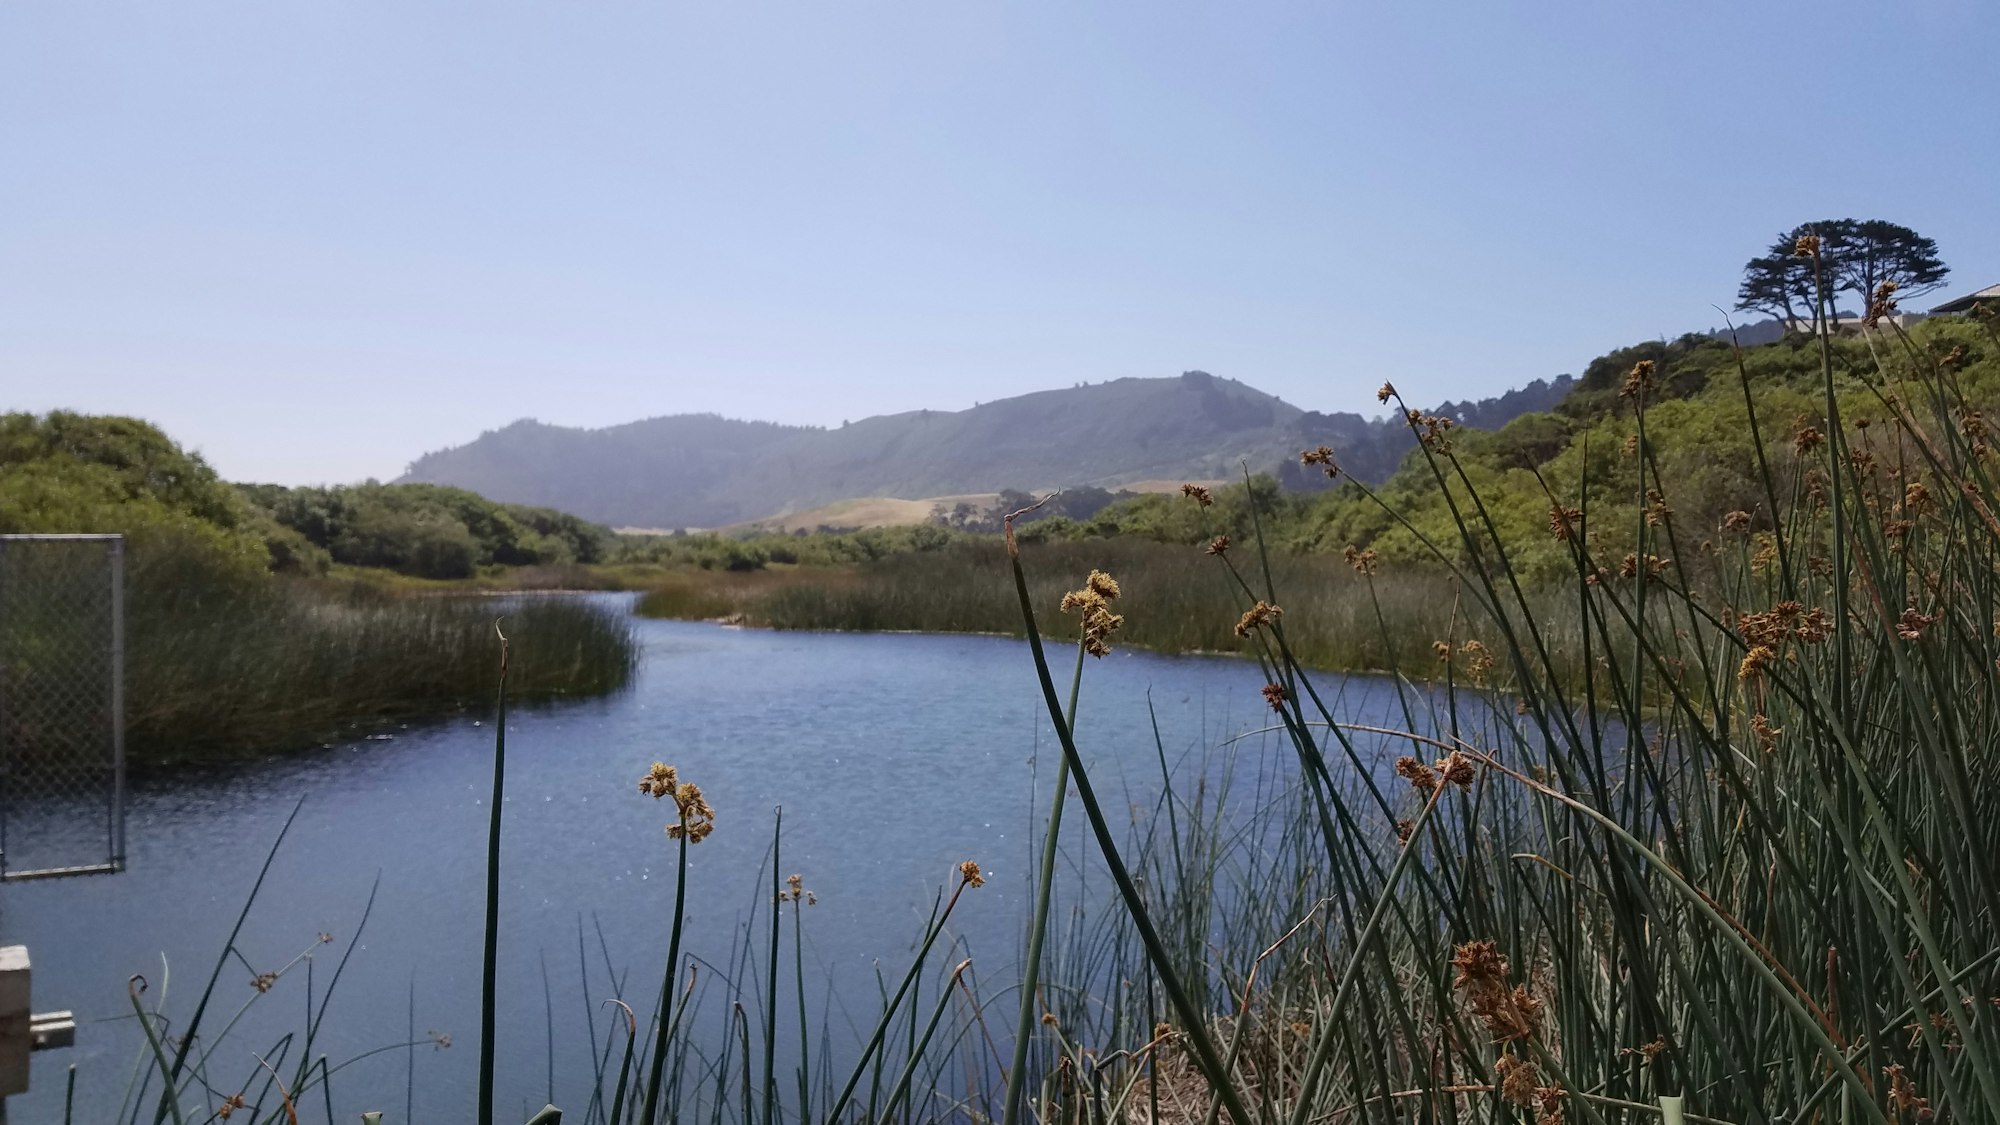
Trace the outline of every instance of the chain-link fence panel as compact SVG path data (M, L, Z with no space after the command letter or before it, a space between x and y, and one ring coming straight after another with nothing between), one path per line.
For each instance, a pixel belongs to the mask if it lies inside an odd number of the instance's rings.
M118 536L90 535L60 536L0 535L0 878L17 879L121 870L124 857L123 540Z

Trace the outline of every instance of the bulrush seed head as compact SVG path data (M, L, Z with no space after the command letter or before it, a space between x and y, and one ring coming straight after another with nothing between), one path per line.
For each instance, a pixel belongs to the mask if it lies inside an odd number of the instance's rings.
M1491 939L1466 942L1457 948L1452 963L1456 971L1453 984L1475 1015L1488 1029L1497 1041L1508 1041L1526 1038L1534 1033L1541 1015L1541 1002L1521 986L1508 987L1509 963Z
M1406 755L1398 759L1395 766L1396 773L1410 781L1414 789L1421 795L1427 796L1438 787L1439 782L1435 772L1431 767L1415 757Z
M676 768L655 761L646 775L639 780L639 792L658 799L672 795L676 785Z
M1655 373L1655 362L1651 360L1639 360L1627 374L1619 392L1620 398L1637 398L1649 392L1653 388Z
M1273 682L1265 685L1261 690L1263 697L1272 710L1278 712L1283 712L1287 696L1287 691L1283 685Z
M1934 616L1925 614L1912 607L1904 610L1898 621L1896 629L1898 636L1905 640L1920 640L1926 631L1938 619Z
M677 820L666 827L666 834L677 841L685 835L688 843L699 843L711 834L714 826L714 811L695 784L679 781L674 767L656 761L639 782L639 791L656 799L671 797L676 803Z
M1569 541L1580 531L1584 514L1580 509L1557 504L1550 508L1549 524L1552 533L1558 540Z
M1314 449L1302 451L1300 455L1301 465L1319 465L1328 479L1334 479L1338 477L1340 469L1333 459L1333 451L1327 445L1320 445Z
M1217 535L1208 545L1206 553L1218 557L1226 554L1231 545L1231 539L1226 535Z
M1106 599L1117 599L1120 595L1120 589L1118 583L1109 575L1101 571L1093 569L1088 575L1086 584L1089 589Z
M1494 1074L1499 1081L1501 1096L1510 1102L1523 1107L1531 1106L1539 1081L1538 1067L1532 1060L1526 1060L1511 1054L1504 1054L1495 1061Z
M1476 776L1476 767L1473 759L1458 751L1453 751L1436 763L1436 770L1445 782L1456 785L1462 789L1469 789Z
M975 861L967 860L958 865L963 884L974 888L983 887L985 880L979 866Z
M1123 625L1123 617L1109 611L1109 601L1120 596L1120 586L1110 575L1092 569L1083 588L1066 593L1060 604L1062 612L1079 612L1081 644L1085 651L1099 658L1111 652L1107 638Z
M1193 500L1201 507L1206 508L1213 504L1213 497L1209 489L1204 486L1192 483L1184 483L1181 487L1181 493L1186 497Z
M1244 613L1235 628L1236 635L1240 638L1247 637L1256 629L1275 625L1283 612L1280 607L1258 599L1251 609Z
M803 887L803 880L800 874L795 873L787 877L787 889L778 894L777 899L779 903L789 902L796 903L802 902L808 905L816 905L817 899L815 893Z
M1923 1122L1932 1121L1934 1114L1928 1098L1917 1095L1914 1084L1901 1064L1891 1064L1883 1070L1890 1083L1888 1099L1891 1105L1908 1119Z
M1495 665L1496 660L1482 642L1475 640L1468 640L1461 645L1459 652L1475 682L1483 686L1487 675Z

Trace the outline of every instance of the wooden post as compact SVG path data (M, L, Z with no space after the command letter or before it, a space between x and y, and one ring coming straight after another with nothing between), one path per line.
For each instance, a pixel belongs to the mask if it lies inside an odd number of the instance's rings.
M30 1056L33 1051L74 1045L75 1023L71 1011L34 1014L31 1002L31 965L27 946L0 946L0 1125L6 1125L6 1097L27 1092L29 1086Z
M30 960L27 946L16 945L0 947L0 1098L26 1092L29 1084L29 1059L32 1048L32 1010L30 996Z

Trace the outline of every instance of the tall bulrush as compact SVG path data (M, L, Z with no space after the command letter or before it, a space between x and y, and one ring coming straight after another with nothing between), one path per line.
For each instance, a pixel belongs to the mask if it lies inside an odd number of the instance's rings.
M652 1125L660 1119L667 1055L675 1026L673 1005L685 919L688 848L705 840L714 829L715 813L698 786L679 778L676 768L656 761L638 783L639 792L657 800L672 799L675 819L665 827L666 834L676 844L676 878L674 904L669 930L669 950L656 1007L659 1016L652 1031L653 1053L647 1074L639 1120L644 1125Z
M1456 457L1451 420L1403 408L1422 462L1452 516L1453 538L1432 540L1382 505L1451 578L1468 633L1437 637L1437 685L1391 684L1405 719L1402 728L1365 727L1331 705L1298 659L1262 535L1208 546L1239 601L1236 635L1265 671L1261 697L1299 761L1300 821L1284 830L1288 870L1253 885L1309 888L1261 940L1248 971L1211 961L1208 949L1246 947L1235 932L1194 950L1159 937L1163 887L1140 892L1101 818L1071 720L1050 678L1018 549L1011 552L1018 602L1052 724L1145 961L1185 1037L1171 1095L1198 1090L1191 1117L1294 1122L1417 1114L1438 1120L1888 1122L1989 1119L2000 1110L1995 990L2000 990L2000 876L1988 858L2000 847L2000 577L1991 449L1983 411L1954 378L1963 348L1939 355L1890 324L1868 337L1879 358L1872 378L1839 375L1821 338L1821 417L1761 418L1742 374L1763 502L1705 527L1682 523L1648 423L1663 373L1635 365L1618 399L1632 435L1611 479L1544 480L1551 535L1572 564L1560 590L1529 586L1485 498ZM1063 1113L1099 1121L1069 1029L1047 1026ZM1613 528L1590 509L1611 487L1631 490L1633 522ZM1553 595L1569 600L1575 630L1559 636L1545 613ZM1135 1033L1115 1046L1160 1064L1159 1038ZM1220 975L1232 994L1228 1005L1200 1002L1197 982ZM1379 560L1357 547L1346 560L1372 583ZM1413 749L1390 770L1380 748L1400 741ZM1334 473L1331 450L1308 450L1301 460ZM1893 309L1893 289L1883 289L1870 313Z
M1069 781L1069 763L1066 755L1058 760L1036 884L1036 893L1021 973L1019 1005L1002 1111L1002 1125L1015 1125L1022 1111L1028 1070L1028 1055L1037 1024L1040 976L1060 843L1062 817ZM1123 619L1109 608L1122 592L1115 578L1093 569L1082 587L1063 596L1061 611L1078 615L1077 653L1063 723L1067 731L1074 732L1085 655L1101 658L1110 652L1109 637L1123 625ZM1006 517L1009 525L1023 513L1015 512Z

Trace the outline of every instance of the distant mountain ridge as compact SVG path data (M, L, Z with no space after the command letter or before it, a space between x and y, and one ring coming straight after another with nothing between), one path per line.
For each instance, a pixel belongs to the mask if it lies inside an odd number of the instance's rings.
M593 430L523 420L413 461L400 481L451 484L503 502L552 507L612 525L666 528L724 526L863 497L917 498L1017 488L1031 490L1088 485L1108 488L1148 479L1222 479L1237 475L1243 462L1262 472L1292 464L1301 448L1329 444L1349 473L1373 482L1388 476L1411 446L1401 420L1307 411L1235 380L1192 371L1170 378L1127 378L992 401L963 411L914 411L863 419L835 429L737 420L710 414L671 415ZM1549 409L1567 393L1571 380L1565 375L1492 399L1437 408L1471 426L1494 427L1524 412Z

